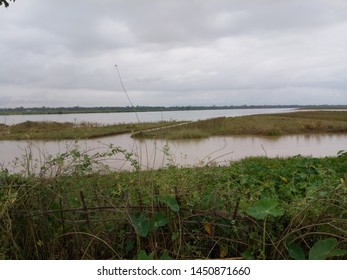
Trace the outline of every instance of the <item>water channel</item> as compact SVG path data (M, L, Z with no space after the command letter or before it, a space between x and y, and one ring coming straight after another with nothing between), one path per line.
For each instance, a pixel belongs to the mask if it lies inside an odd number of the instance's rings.
M111 144L115 147L121 147L132 154L132 158L138 160L142 169L155 169L165 167L171 164L178 166L193 166L211 164L223 165L233 161L252 156L285 157L299 155L319 157L330 156L336 156L339 151L347 149L347 134L329 134L295 135L276 137L243 136L211 137L206 139L192 140L138 140L131 138L131 134L125 134L95 139L74 141L0 141L0 165L14 171L21 171L29 157L36 169L43 166L49 155L55 155L64 153L78 147L79 151L94 155L109 150ZM230 110L171 112L142 113L139 117L141 121L157 121L163 118L167 118L179 120L191 120L222 116L270 113L281 111L288 111L288 109L267 110L258 110L249 112ZM76 118L80 121L88 121L88 119L101 123L115 123L115 118L120 122L131 122L123 115L116 115L107 113L97 117L96 114L64 115L10 116L6 121L19 122L21 117L25 122L30 116L32 120L50 120L69 121ZM132 170L131 162L125 159L122 153L102 159L102 163L109 166L111 170ZM133 116L133 113L121 113Z

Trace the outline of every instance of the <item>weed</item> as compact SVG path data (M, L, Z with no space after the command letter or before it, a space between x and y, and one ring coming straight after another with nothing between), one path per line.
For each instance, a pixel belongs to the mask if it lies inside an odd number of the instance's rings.
M342 150L337 157L325 158L296 157L286 158L248 158L223 167L211 166L184 168L170 165L160 170L141 171L135 156L125 150L111 146L104 153L84 154L75 145L68 152L52 157L48 156L39 174L31 173L12 174L3 169L0 173L0 257L4 259L175 259L220 258L287 259L345 259L347 247L347 176L347 155ZM104 168L103 159L121 155L134 166L133 172L111 172ZM167 156L171 155L167 146Z

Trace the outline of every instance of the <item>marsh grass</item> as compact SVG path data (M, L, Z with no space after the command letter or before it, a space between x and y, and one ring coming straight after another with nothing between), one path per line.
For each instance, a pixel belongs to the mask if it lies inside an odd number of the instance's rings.
M200 138L219 135L249 135L276 136L292 134L309 133L347 133L347 111L300 111L291 113L257 115L226 118L224 117L193 122L180 126L166 128L150 132L145 132L140 136L144 138L177 139L183 139ZM199 132L192 135L191 131Z
M262 259L321 258L345 259L347 246L347 153L342 152L336 157L326 158L294 157L285 159L249 158L223 167L211 166L180 168L172 164L163 169L142 171L133 154L114 146L108 153L88 156L75 149L50 159L41 174L9 174L6 170L0 171L0 258L7 259L143 259L249 258ZM93 162L119 153L123 154L134 166L134 172L113 172L101 173L90 167ZM322 254L328 244L331 251ZM66 166L63 161L74 159ZM58 168L59 172L49 171Z
M163 127L175 124L177 122L159 122L137 123L126 124L104 125L100 125L96 123L84 122L76 124L68 122L63 123L57 122L37 122L27 121L25 122L10 126L0 125L0 140L54 140L77 139L86 139L102 137L126 133L130 133L142 130L144 130Z

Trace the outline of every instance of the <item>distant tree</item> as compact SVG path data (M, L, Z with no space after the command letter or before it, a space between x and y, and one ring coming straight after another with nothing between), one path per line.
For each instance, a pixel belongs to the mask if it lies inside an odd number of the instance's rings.
M9 6L9 4L7 0L0 0L0 5L4 4L6 8L7 7ZM11 1L15 2L15 0L8 0Z

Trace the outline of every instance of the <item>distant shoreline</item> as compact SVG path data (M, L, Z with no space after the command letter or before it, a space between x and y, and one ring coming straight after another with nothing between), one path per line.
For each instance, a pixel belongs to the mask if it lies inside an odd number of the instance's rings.
M0 108L0 115L21 115L54 114L74 114L97 113L118 113L141 112L182 111L211 110L220 110L243 109L265 109L286 108L309 109L318 109L322 110L327 109L347 109L347 105L244 105L242 106L171 106L167 107L163 106L140 106L132 107L128 106L122 107L81 107L77 106L73 107L33 107L27 108L23 107L11 108Z

